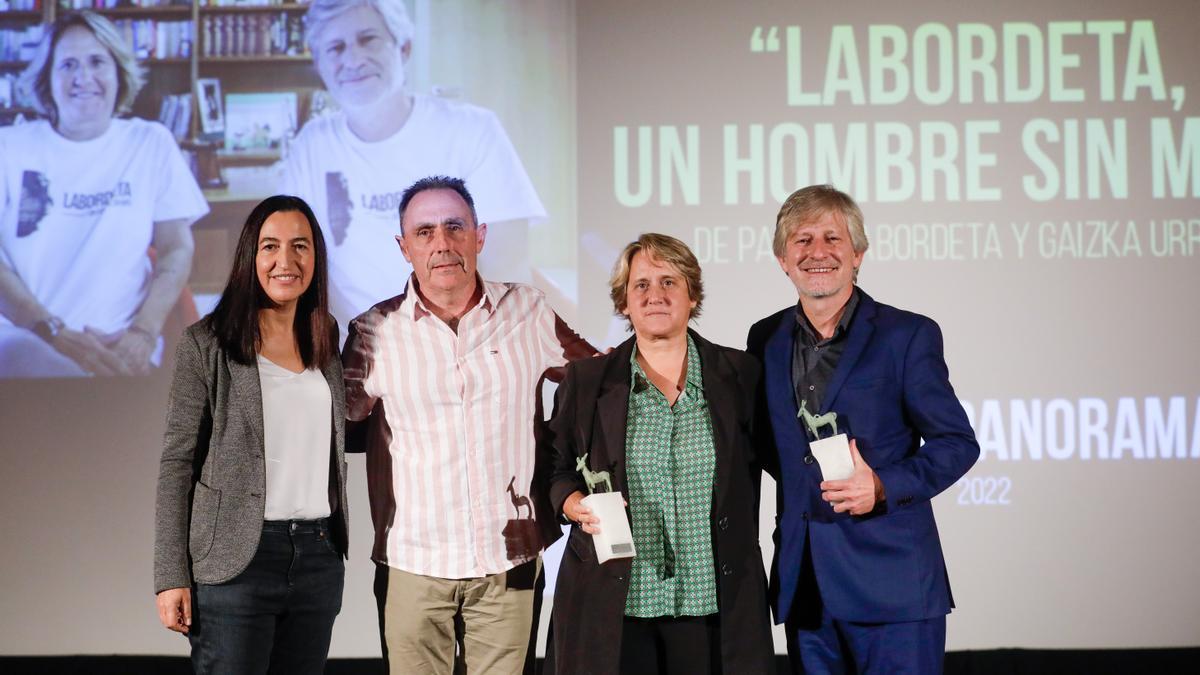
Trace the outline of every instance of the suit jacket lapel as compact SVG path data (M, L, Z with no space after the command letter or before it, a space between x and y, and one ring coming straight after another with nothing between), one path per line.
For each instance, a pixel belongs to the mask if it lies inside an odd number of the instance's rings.
M253 432L258 443L260 452L264 450L263 412L261 387L258 369L256 360L252 365L243 365L230 358L228 365L232 387L238 397L236 406Z
M767 401L777 448L781 454L795 452L802 456L808 452L808 436L797 417L798 411L791 374L795 321L794 311L790 310L782 313L779 324L768 339L764 349L764 377L766 384Z
M768 399L790 411L790 418L795 419L798 412L795 400L795 394L791 376L791 367L793 355L793 330L795 326L795 320L792 312L785 312L778 326L767 341L764 358L764 374L767 384Z
M821 408L822 413L830 411L835 400L849 373L853 369L864 352L874 331L874 319L876 312L876 302L859 288L860 297L858 308L849 325L846 349L841 356L833 376L826 389Z

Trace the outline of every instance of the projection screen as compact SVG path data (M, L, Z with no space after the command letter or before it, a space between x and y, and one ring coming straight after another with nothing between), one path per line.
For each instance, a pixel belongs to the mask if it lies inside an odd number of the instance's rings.
M1177 647L1198 644L1200 589L1190 578L1200 547L1189 517L1200 509L1200 363L1194 341L1200 327L1194 294L1200 286L1200 52L1194 36L1200 13L1190 0L1014 2L784 2L413 0L405 3L415 27L405 75L412 92L492 111L543 206L483 255L483 271L502 270L540 286L563 317L597 346L610 347L628 336L608 301L606 283L618 250L643 231L666 232L687 241L702 263L708 298L695 329L718 343L742 348L751 323L797 301L770 248L775 213L794 188L830 182L859 200L870 242L858 283L877 300L933 317L942 328L951 378L983 449L978 465L934 502L957 608L948 619L948 649ZM1 498L9 541L0 563L5 610L0 617L0 654L186 654L186 641L158 625L151 590L154 498L169 372L138 377L12 378L0 380ZM200 315L221 290L237 232L254 199L276 191L285 149L263 162L222 165L227 187L203 192L211 211L191 227L197 244L188 286ZM135 115L156 119L165 96L191 92L190 79L217 79L223 87L226 123L240 96L295 91L301 128L322 85L310 62L299 56L279 75L271 62L204 62L192 76L159 72L188 65L150 64L151 84L134 107ZM331 657L378 656L364 462L350 458L352 542L343 609L335 628ZM773 486L764 480L761 540L769 562ZM560 546L546 553L550 597ZM396 278L407 273L396 249Z

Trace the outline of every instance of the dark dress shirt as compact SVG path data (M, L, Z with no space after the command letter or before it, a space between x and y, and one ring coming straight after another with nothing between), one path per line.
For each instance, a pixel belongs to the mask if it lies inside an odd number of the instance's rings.
M808 413L815 415L821 412L821 406L826 388L846 347L846 333L859 302L859 289L855 287L843 310L842 314L832 337L825 339L814 329L804 312L802 305L797 303L795 311L796 325L794 329L792 371L792 380L798 409L806 402Z

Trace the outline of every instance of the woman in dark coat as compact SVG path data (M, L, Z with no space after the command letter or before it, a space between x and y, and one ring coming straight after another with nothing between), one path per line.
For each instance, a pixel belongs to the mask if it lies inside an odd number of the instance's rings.
M712 344L687 328L688 321L698 313L703 296L699 265L684 243L666 235L645 234L625 248L614 271L610 290L617 313L628 318L635 335L606 356L571 363L558 393L547 439L554 461L549 493L556 512L573 524L555 588L548 673L765 673L772 669L773 654L756 512L759 477L750 431L759 367L746 353ZM598 563L592 535L606 526L581 502L588 490L576 462L585 455L590 472L607 471L626 501L637 555Z

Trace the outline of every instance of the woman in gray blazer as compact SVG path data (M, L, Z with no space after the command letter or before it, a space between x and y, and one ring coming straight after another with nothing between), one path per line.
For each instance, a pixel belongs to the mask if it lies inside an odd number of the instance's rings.
M344 394L336 324L328 311L326 248L310 206L297 197L277 196L264 200L250 214L240 236L229 281L213 313L187 329L177 349L157 495L155 558L155 586L159 616L165 627L189 636L193 667L197 673L322 673L335 617L340 612L348 528L344 450Z

